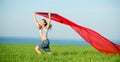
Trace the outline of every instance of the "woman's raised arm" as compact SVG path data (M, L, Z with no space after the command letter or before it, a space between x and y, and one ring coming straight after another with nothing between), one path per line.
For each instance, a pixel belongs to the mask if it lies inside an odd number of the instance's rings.
M47 24L47 26L45 27L49 28L51 24L51 13L49 12L48 14L49 18Z
M36 18L36 14L34 12L33 17L34 17L34 21L37 27L39 28L39 24Z

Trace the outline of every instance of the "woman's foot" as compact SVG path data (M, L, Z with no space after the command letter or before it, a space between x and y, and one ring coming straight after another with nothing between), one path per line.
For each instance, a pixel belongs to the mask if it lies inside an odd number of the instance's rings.
M41 56L41 52L37 52L39 56L40 54Z

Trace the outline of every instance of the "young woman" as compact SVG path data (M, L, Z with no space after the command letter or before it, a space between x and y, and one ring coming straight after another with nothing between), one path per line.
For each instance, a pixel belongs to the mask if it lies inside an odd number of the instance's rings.
M40 23L38 22L36 18L36 14L34 14L34 21L36 25L39 30L40 38L42 42L42 43L36 46L35 49L35 51L39 54L37 55L41 55L41 53L40 49L41 49L48 53L49 54L51 54L49 46L49 42L50 43L47 37L48 31L50 29L51 25L51 13L48 13L49 18L48 23L45 19L41 19Z

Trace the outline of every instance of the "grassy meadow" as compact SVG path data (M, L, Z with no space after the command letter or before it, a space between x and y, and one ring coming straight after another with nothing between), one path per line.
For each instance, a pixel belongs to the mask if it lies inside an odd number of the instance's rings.
M34 49L34 47L37 45L33 44L0 44L0 62L120 62L120 55L105 55L99 52L92 47L90 46L81 46L65 45L50 45L52 51L52 55L48 55L43 51L42 50L42 55L38 56Z

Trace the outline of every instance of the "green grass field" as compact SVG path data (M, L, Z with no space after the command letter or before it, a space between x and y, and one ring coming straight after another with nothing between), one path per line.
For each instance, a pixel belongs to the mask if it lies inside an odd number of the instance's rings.
M39 56L39 54L38 56L34 49L35 45L36 44L0 44L0 62L120 62L120 55L105 55L99 52L92 47L90 46L79 46L63 45L52 45L50 46L52 51L52 55L48 55L43 51L42 50L42 55Z

